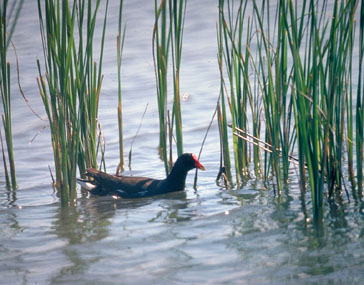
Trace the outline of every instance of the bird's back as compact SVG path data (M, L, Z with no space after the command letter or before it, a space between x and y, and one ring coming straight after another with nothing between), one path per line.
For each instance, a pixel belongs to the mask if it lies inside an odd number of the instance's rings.
M113 175L91 168L87 170L86 175L94 179L93 183L97 187L90 193L102 195L113 194L118 195L122 197L129 197L131 198L149 196L154 194L158 194L158 190L161 186L163 184L163 180L158 180L150 178L145 177L123 176L117 176Z

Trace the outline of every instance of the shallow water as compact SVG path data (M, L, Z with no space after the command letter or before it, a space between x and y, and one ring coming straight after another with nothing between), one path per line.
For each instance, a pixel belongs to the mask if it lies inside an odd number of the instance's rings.
M323 224L312 224L309 197L306 202L307 209L303 209L296 177L293 170L292 182L280 198L274 195L273 189L266 189L259 181L247 181L241 189L228 191L216 186L215 181L219 165L219 142L216 125L211 128L201 159L207 170L199 173L198 190L192 190L193 174L188 175L186 192L135 200L115 199L111 197L91 197L80 191L74 205L63 208L51 186L48 165L53 166L49 128L42 129L48 122L37 119L29 110L19 94L14 77L13 82L13 123L17 173L19 188L15 193L6 191L1 167L0 183L0 284L103 284L122 283L131 284L264 283L361 283L364 277L364 217L361 205L344 200L340 206L327 204ZM151 49L154 4L139 0L126 1L124 11L127 28L122 68L125 142L128 151L147 103L148 107L141 130L133 146L132 170L126 173L161 178L164 174L163 163L159 160L157 149L159 132L155 82ZM186 14L181 81L181 91L185 98L182 103L185 151L197 153L214 110L220 85L216 55L217 51L215 26L217 18L217 4L206 1L189 1ZM118 1L111 1L103 70L105 75L101 97L99 114L106 140L106 160L108 171L114 172L117 164L118 144L116 114L117 97L116 44ZM45 119L45 114L35 80L37 76L36 59L42 57L36 4L32 1L26 1L14 38L19 58L22 86L34 109Z

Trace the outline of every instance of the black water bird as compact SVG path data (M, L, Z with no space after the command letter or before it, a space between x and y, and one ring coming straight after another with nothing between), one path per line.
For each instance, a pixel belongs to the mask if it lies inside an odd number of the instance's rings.
M78 179L77 182L92 194L97 195L116 195L125 198L138 198L152 196L172 192L180 191L184 190L187 172L195 168L205 170L204 166L200 163L194 154L186 153L178 157L169 175L165 179L161 180L146 177L120 176L113 175L91 168L87 169L85 174L89 179Z

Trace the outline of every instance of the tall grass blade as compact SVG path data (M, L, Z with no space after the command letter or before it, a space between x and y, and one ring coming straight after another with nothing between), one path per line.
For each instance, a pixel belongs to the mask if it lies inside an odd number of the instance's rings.
M187 1L179 0L161 0L159 4L157 0L155 0L155 22L153 32L153 57L156 81L159 118L160 137L159 150L161 158L164 162L166 174L168 174L172 165L173 134L175 133L177 152L178 156L183 153L182 113L181 111L180 88L180 72L182 53L183 30ZM169 120L167 101L167 88L168 60L170 50L172 54L173 88L174 96L171 120ZM169 158L167 152L168 144L169 142Z
M229 143L227 127L226 103L226 99L225 86L223 75L223 26L222 15L220 12L219 17L219 21L217 29L218 51L218 62L220 74L220 85L219 100L217 104L218 123L220 136L221 154L223 163L220 167L224 167L226 175L229 181L229 185L232 182L231 165L229 147ZM220 10L223 5L225 1L220 0L219 4ZM239 183L239 181L236 182Z
M101 43L100 63L98 67L93 58L93 42L97 12L100 4L100 0L94 3L83 1L75 1L70 6L68 1L47 0L43 3L38 0L38 11L45 65L45 74L42 73L40 61L37 61L39 76L37 82L50 125L52 143L56 173L55 184L63 204L69 204L75 198L77 167L82 175L87 166L97 168L97 128L98 106L102 80L101 70L108 4L106 0Z
M358 193L362 198L363 180L363 171L364 149L364 142L363 144L364 136L364 74L363 69L364 47L364 6L361 2L360 16L359 39L359 58L358 65L359 69L358 74L358 79L356 103L356 151L357 169L357 173Z
M158 0L155 0L155 22L153 30L153 57L157 90L157 97L159 117L160 138L159 147L160 155L164 163L166 175L170 170L168 161L167 150L167 73L170 36L170 32L167 29L167 2L164 0L161 1L158 7Z
M24 1L22 0L12 2L12 7L11 11L15 11L15 15L9 14L8 6L9 2L5 0L0 3L0 67L1 65L0 74L0 89L3 108L2 120L2 124L4 131L7 153L7 157L5 156L4 149L2 144L4 164L4 170L7 187L8 188L16 189L17 187L14 153L13 147L12 128L11 101L11 93L10 68L10 64L7 60L7 55L8 47L17 23L22 6ZM10 173L10 177L7 165L9 165Z
M298 1L278 1L275 7L275 18L272 17L273 5L268 1L241 1L236 13L234 9L235 1L219 0L219 26L222 32L218 35L219 43L219 66L222 83L227 75L228 88L222 87L227 96L221 96L220 125L220 138L226 137L224 126L224 109L230 110L232 132L239 141L233 140L234 146L235 168L238 183L243 174L240 169L253 160L256 177L261 166L258 149L264 150L264 180L273 182L279 193L289 178L290 163L299 164L300 183L303 196L306 188L310 188L312 202L313 214L316 219L322 217L324 196L341 195L341 190L345 185L343 169L348 168L349 177L354 187L354 151L353 144L356 139L356 154L358 189L362 192L363 128L363 88L362 81L364 13L361 5L358 85L356 103L356 135L354 140L353 100L351 87L355 36L355 13L360 1L316 1L312 0ZM242 141L253 145L254 154L251 158ZM228 151L228 140L221 139L222 143ZM245 16L246 9L251 10L250 17ZM254 131L249 136L249 127ZM343 163L348 160L348 167ZM264 141L259 138L265 136Z
M172 117L175 122L176 135L177 151L178 156L183 153L183 146L182 123L182 118L180 98L180 72L182 53L183 32L185 15L186 10L187 0L169 0L169 10L170 22L171 40L172 62L173 72L174 98L173 109L173 113Z
M119 167L121 171L124 169L124 156L123 135L122 112L122 107L121 84L121 69L122 55L124 43L126 27L126 25L125 24L122 32L122 18L123 4L123 0L120 0L119 9L118 31L117 42L117 59L118 81L118 115L119 137L119 154L120 158Z

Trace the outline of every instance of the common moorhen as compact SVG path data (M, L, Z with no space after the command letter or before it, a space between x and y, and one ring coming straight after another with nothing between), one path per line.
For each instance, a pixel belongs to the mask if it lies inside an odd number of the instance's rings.
M169 175L163 180L159 180L145 177L119 176L111 175L92 168L87 169L86 174L90 179L78 179L77 182L84 188L93 194L98 195L116 195L125 198L137 198L150 196L184 190L186 177L189 170L196 168L203 170L205 170L204 166L200 163L194 154L186 153L178 157Z

